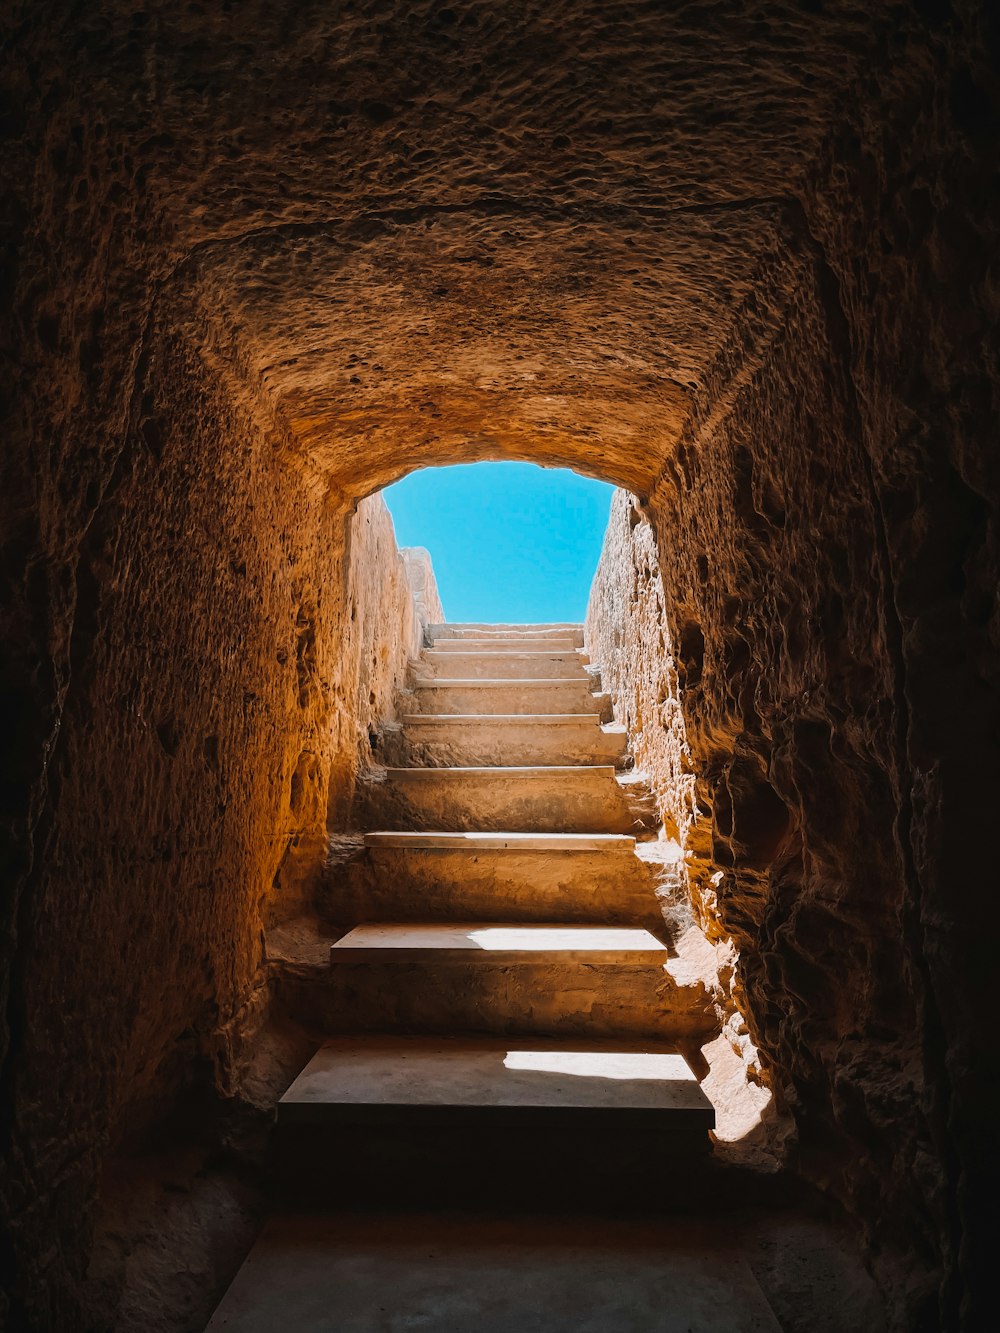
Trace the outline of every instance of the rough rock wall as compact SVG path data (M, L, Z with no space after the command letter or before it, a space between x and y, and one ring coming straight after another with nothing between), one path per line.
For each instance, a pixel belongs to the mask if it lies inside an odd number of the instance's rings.
M17 1100L12 1119L13 1161L8 1187L22 1200L12 1223L19 1278L33 1299L11 1317L45 1327L80 1327L81 1267L64 1268L61 1256L86 1254L99 1166L125 1124L133 1136L158 1115L205 1061L225 1089L234 1044L260 1008L261 922L276 897L300 894L303 860L321 858L338 617L343 606L343 509L302 489L297 472L283 465L281 430L237 405L192 349L168 336L155 338L150 354L145 431L128 442L113 487L92 527L80 571L71 679L49 776L53 812L33 887L34 917L19 943L24 1028L15 1033ZM46 1244L54 1229L62 1237L59 1249Z
M421 548L397 548L391 518L379 493L360 501L348 525L348 613L344 618L337 645L336 675L341 683L335 722L336 756L330 782L329 830L340 831L347 825L357 775L373 763L372 745L382 725L395 721L397 697L404 684L409 663L421 653L426 625L445 620L429 554Z
M602 684L613 694L616 719L627 728L632 756L655 793L666 847L662 862L660 900L669 927L682 944L691 930L696 942L686 944L714 1006L721 1035L704 1051L712 1066L707 1082L717 1110L716 1142L726 1159L771 1170L788 1157L790 1125L780 1103L774 1104L768 1066L762 1065L744 1014L747 1003L740 984L737 948L717 908L715 893L721 875L712 857L711 822L698 805L696 769L687 739L679 676L683 668L670 614L671 597L665 586L658 544L648 510L629 492L618 490L614 496L600 560L591 589L585 625L585 642L592 661L600 664ZM697 943L698 929L712 947Z
M928 1326L979 1328L993 1322L993 1232L1000 1164L995 1126L1000 1112L993 1062L981 1047L982 1016L993 1004L994 949L976 923L992 919L994 894L974 829L991 827L1000 792L1000 481L995 429L1000 413L1000 298L993 273L1000 214L1000 177L979 174L984 153L994 155L1000 130L999 17L994 6L963 5L920 62L896 60L871 83L887 110L879 117L859 115L829 142L818 169L836 188L817 192L811 219L819 249L816 268L835 348L851 370L850 428L863 442L884 602L884 636L892 673L891 816L882 837L893 841L902 882L896 939L872 959L874 995L906 988L916 1008L926 1134L892 1133L892 1120L906 1121L907 1052L893 1050L884 1028L849 1057L855 1076L835 1099L841 1125L850 1130L859 1111L880 1128L894 1178L906 1180L919 1240L940 1255L945 1274L938 1301L925 1316ZM875 1215L886 1194L885 1149L874 1148L861 1205ZM841 595L859 601L854 581Z
M368 732L387 715L422 631L387 510L378 495L362 501L353 515L341 497L303 471L290 454L281 423L263 416L219 377L210 347L161 330L151 337L142 431L131 441L87 542L73 642L72 676L48 777L54 808L34 886L34 917L19 942L24 1027L15 1033L16 1090L8 1184L16 1204L10 1237L18 1266L11 1326L85 1327L90 1298L78 1259L87 1253L102 1159L139 1141L195 1079L206 1081L223 1097L234 1090L247 1045L266 1013L268 996L261 968L264 924L300 911L322 866L327 823L349 804L355 772L368 761Z
M895 817L892 669L873 499L857 433L849 428L847 370L830 344L828 319L805 257L786 254L770 281L761 273L756 307L745 315L707 387L705 411L642 515L619 498L588 623L588 635L636 732L637 758L653 772L668 821L686 836L694 911L711 938L729 937L739 951L731 998L749 1019L752 1040L798 1126L798 1166L866 1219L876 1217L890 1271L893 1241L910 1245L891 1229L935 1228L905 1162L929 1148L915 1007L902 941L903 881L899 853L888 834ZM938 1260L929 1246L926 1271L903 1278L933 1288ZM897 1296L897 1308L913 1310L927 1290Z
M613 693L616 720L626 725L635 765L648 775L664 819L664 836L688 848L694 801L694 776L686 762L687 749L670 626L666 618L666 600L655 534L638 500L625 490L615 491L600 560L592 585L585 623L585 644L592 661L600 664L602 685Z
M983 1132L988 1093L975 1043L975 1004L986 1006L984 941L967 923L987 913L971 827L997 792L996 470L985 462L991 448L979 405L990 393L992 293L973 283L958 335L966 354L945 353L937 332L955 321L939 285L901 267L888 243L876 259L870 242L924 218L934 263L962 273L961 247L989 226L983 207L944 148L946 111L927 85L921 111L914 79L899 107L915 126L866 127L867 140L823 163L809 217L789 206L786 248L759 271L755 299L743 308L710 374L677 453L639 514L619 499L587 626L595 655L606 659L642 764L654 774L668 823L688 835L693 903L709 936L730 936L739 950L733 995L798 1130L797 1167L859 1216L900 1328L981 1327L985 1233L996 1151ZM932 224L920 207L927 193L964 201L961 222L948 211ZM864 172L898 180L888 199L875 203ZM916 348L906 330L927 330ZM672 701L676 677L683 719Z
M400 551L406 569L407 577L413 597L414 613L423 628L431 624L443 624L445 620L445 613L441 603L436 584L430 554L424 547L407 547Z

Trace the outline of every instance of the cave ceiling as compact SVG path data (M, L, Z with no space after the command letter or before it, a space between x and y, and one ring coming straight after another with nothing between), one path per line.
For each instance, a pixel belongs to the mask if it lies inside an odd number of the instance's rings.
M844 98L891 27L873 22L871 9L846 5L622 4L355 4L107 7L82 60L131 71L134 157L168 237L161 286L185 291L231 347L243 374L269 399L310 461L359 495L423 464L487 457L522 457L572 466L648 494L760 265L782 241L783 219ZM99 118L103 86L95 77L89 103Z

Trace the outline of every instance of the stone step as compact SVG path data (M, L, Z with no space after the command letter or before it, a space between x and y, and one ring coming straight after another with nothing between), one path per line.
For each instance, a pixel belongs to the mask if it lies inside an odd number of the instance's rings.
M641 925L661 929L662 915L656 895L657 878L636 854L634 838L620 835L500 833L378 832L365 835L363 849L331 868L324 880L319 904L326 919L348 926L361 921L495 921L545 922L557 920L573 924Z
M648 789L631 775L618 778L613 765L567 766L389 768L359 781L356 793L356 823L366 829L506 832L504 831L637 834L648 833L656 822L655 807L650 803Z
M512 638L539 640L562 638L573 640L575 646L583 646L583 626L577 623L559 622L540 624L493 624L482 622L458 623L431 624L426 627L426 635L432 642L437 640L478 638L508 640Z
M627 1178L631 1186L647 1157L707 1155L715 1114L683 1056L662 1043L524 1040L475 1037L372 1036L335 1039L324 1044L284 1095L278 1105L276 1137L279 1175L287 1184L314 1189L318 1172L332 1174L340 1200L352 1192L362 1201L376 1196L454 1204L486 1197L492 1205L516 1192L547 1204L567 1206L566 1182L580 1179L580 1161L586 1158L588 1194Z
M583 648L578 642L578 636L570 634L534 637L526 636L513 636L509 638L441 638L433 640L429 650L433 652L462 654L468 652L488 651L496 654L547 651L562 653L577 652L586 659Z
M310 946L301 963L286 963L276 990L287 1013L308 1029L334 1034L383 1033L542 1035L552 1037L699 1039L716 1022L709 998L702 985L678 984L664 965L668 951L648 930L560 924L529 924L508 921L446 924L365 923L327 946L328 964L324 965L322 941Z
M599 927L556 924L526 924L508 921L501 923L365 923L354 928L331 946L331 965L337 967L376 963L415 962L433 966L482 960L498 966L586 964L592 966L666 966L668 948L648 930L640 927Z
M416 832L374 831L362 835L365 846L374 849L447 850L458 848L477 854L486 851L525 852L619 853L633 855L636 847L635 838L628 835L507 832L490 833L480 832Z
M589 680L557 679L490 680L481 679L460 681L429 681L416 684L412 693L415 711L442 714L491 714L592 713L597 710L602 720L611 721L611 696L592 692Z
M584 648L584 634L582 625L428 625L425 635L428 644L433 648L439 648L441 644L475 641L502 646L517 641L545 648L556 643L569 648Z
M586 668L587 658L575 649L564 652L528 651L508 652L482 651L458 653L427 649L413 666L414 678L472 680L528 679L533 678L591 680Z
M663 1128L692 1120L702 1134L714 1128L715 1112L684 1057L667 1044L535 1041L518 1050L510 1039L481 1038L369 1037L328 1039L284 1094L278 1105L278 1122L289 1126L321 1123L329 1126L413 1117L460 1125L483 1116L495 1123L516 1121L524 1125L551 1112L567 1113L564 1124L578 1111L597 1112L591 1123L622 1129L654 1120Z
M402 716L401 761L422 766L439 766L621 764L626 756L626 728L613 724L601 726L599 714L555 714L459 715L422 713Z

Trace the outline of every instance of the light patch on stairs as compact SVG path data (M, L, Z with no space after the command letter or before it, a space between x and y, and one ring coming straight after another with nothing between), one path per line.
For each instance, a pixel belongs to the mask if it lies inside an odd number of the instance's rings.
M481 925L471 924L369 924L356 927L331 947L331 961L380 961L387 951L413 958L450 956L467 958L471 950L504 955L512 962L537 960L541 954L557 961L577 960L587 962L666 963L667 948L648 931L640 928L523 925L515 924Z
M676 1054L654 1054L642 1052L516 1049L508 1051L504 1059L504 1066L508 1069L550 1073L590 1079L697 1083L694 1075L683 1056Z
M502 1107L564 1109L569 1116L575 1108L600 1109L624 1121L634 1114L655 1112L666 1118L659 1122L666 1131L670 1118L682 1113L710 1128L714 1120L713 1110L683 1056L657 1043L579 1041L569 1046L544 1039L518 1043L504 1038L385 1036L334 1038L323 1045L282 1098L282 1115L315 1121L325 1108L354 1106L383 1107L438 1106L488 1109Z

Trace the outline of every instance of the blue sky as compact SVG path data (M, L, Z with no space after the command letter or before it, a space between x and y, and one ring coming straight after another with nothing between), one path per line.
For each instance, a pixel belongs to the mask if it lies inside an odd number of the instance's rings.
M543 469L531 463L488 462L417 471L382 492L393 519L399 546L422 545L430 551L445 615L452 621L582 621L609 514L612 486L562 469Z

